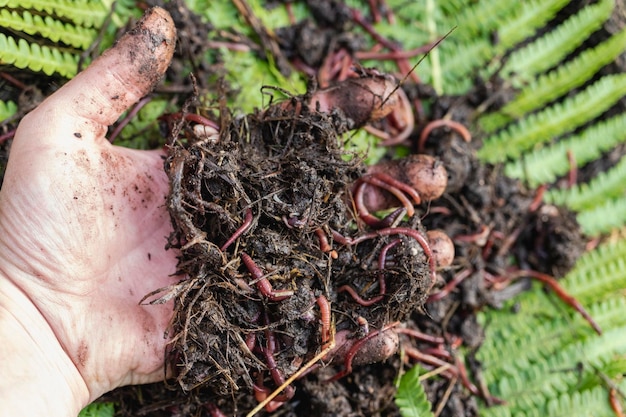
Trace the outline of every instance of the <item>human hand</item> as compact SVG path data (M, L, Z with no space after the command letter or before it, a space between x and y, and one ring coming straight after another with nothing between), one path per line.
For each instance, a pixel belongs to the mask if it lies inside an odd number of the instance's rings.
M150 9L134 30L125 35L117 44L23 119L15 135L0 197L0 353L3 363L0 367L0 415L76 415L81 408L104 393L118 386L151 382L162 379L165 345L164 331L172 315L172 305L140 305L139 301L149 292L175 282L176 252L164 250L172 226L164 203L169 187L163 168L162 152L132 150L111 145L105 138L106 130L124 110L150 91L166 70L174 51L175 31L171 18L162 8Z

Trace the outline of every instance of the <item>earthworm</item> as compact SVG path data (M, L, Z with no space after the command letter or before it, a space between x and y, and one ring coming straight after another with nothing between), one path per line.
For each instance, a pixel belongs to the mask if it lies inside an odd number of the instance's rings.
M549 286L562 301L569 305L583 316L584 319L588 322L598 335L602 335L602 331L598 324L593 319L590 315L576 299L565 291L559 284L556 279L546 274L532 270L518 270L509 278L514 279L524 277L526 276L537 280Z
M326 235L322 228L317 228L316 230L315 228L315 233L319 240L320 248L321 251L325 253L330 252L332 248L329 243Z
M440 300L446 296L464 280L471 275L472 271L471 269L467 268L456 274L442 289L435 293L429 295L426 302L428 303Z
M435 129L442 127L447 127L455 131L467 142L471 142L471 134L467 128L462 124L458 122L452 120L446 119L439 119L429 122L424 128L421 133L417 143L417 148L418 152L423 153L426 141L431 132Z
M224 244L219 250L224 251L238 238L249 228L252 223L253 217L251 208L247 208L246 211L244 221L242 224L234 233Z
M407 328L402 327L402 328L395 329L397 333L406 334L406 335L425 342L436 344L444 344L445 342L444 338L431 335L421 332L415 329Z
M281 301L289 297L295 293L291 290L286 290L274 291L271 284L250 256L243 252L241 252L240 256L246 267L250 273L255 279L258 290L271 301Z
M385 268L386 257L388 250L400 243L401 239L395 239L384 246L381 250L378 261L380 271L378 275L379 287L379 295L373 297L368 300L363 299L351 286L347 284L342 286L337 289L338 292L347 292L359 304L365 306L370 306L378 302L383 299L386 293L386 283L383 271Z
M316 300L316 302L320 310L320 314L322 326L321 332L322 340L322 347L324 348L328 343L330 339L331 313L330 306L328 301L324 295L320 295Z

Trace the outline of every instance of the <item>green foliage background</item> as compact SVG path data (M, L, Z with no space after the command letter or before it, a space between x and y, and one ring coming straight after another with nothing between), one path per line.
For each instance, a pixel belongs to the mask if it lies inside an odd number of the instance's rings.
M620 147L623 151L626 141L626 113L614 110L619 102L624 107L626 92L626 73L606 73L607 66L620 59L625 61L626 29L618 27L596 44L581 49L582 44L603 29L616 13L624 15L626 6L613 0L598 0L583 7L547 31L545 25L572 3L567 0L530 0L522 2L495 0L386 0L398 20L394 25L380 23L375 27L383 36L401 41L406 51L436 40L455 27L455 31L416 68L422 80L433 85L440 94L461 95L471 91L477 79L497 83L513 93L499 110L477 112L472 129L484 142L477 155L485 162L502 164L507 175L523 180L531 187L550 184L545 200L574 209L587 236L598 238L613 234L613 238L582 257L563 282L568 292L577 297L604 329L604 335L598 338L579 317L538 286L509 303L504 309L480 314L488 336L480 352L490 393L507 400L506 405L481 410L484 416L590 416L613 416L607 399L611 384L626 391L626 248L626 159L587 182L568 189L558 185L570 168L568 151L581 167ZM134 0L118 0L111 15L111 0L0 0L0 65L71 78L76 73L77 64L99 35L103 36L102 46L111 45L116 32L129 18L141 15ZM207 52L207 62L224 62L226 82L239 93L229 105L245 113L269 101L260 91L262 85L278 85L294 94L305 91L305 79L297 73L285 78L268 58L224 48ZM217 30L235 31L254 38L253 32L230 1L190 0L186 4ZM169 107L164 100L155 100L143 108L123 132L119 143L138 148L150 147L149 137L157 134L155 118ZM404 416L425 415L409 400L420 388L417 369L402 376L397 397ZM284 6L266 9L262 0L248 0L248 4L267 27L275 28L289 24ZM16 103L0 101L0 121L10 119L18 110ZM360 131L353 141L368 150L374 139ZM304 18L309 13L301 1L292 4L297 19ZM81 415L111 415L106 407L86 409ZM396 71L390 62L364 62L386 71ZM350 6L367 13L366 1L346 0Z

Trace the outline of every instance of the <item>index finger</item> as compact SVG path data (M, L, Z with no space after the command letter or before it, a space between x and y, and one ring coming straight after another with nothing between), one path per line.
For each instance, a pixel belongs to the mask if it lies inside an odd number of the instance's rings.
M113 123L127 108L149 92L159 81L169 65L174 51L176 32L173 21L168 12L161 8L155 7L148 10L135 28L128 32L110 49L97 59L86 69L48 98L28 116L28 123L21 123L22 136L40 136L41 127L45 122L47 137L54 138L56 133L79 135L84 138L95 137L103 137L107 127Z

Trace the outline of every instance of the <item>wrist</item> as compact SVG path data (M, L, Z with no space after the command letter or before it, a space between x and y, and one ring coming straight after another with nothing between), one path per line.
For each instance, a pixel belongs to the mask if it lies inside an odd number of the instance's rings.
M75 417L89 401L89 392L81 375L59 342L46 320L25 293L0 272L0 348L0 405L0 416L30 415L35 416L68 416Z

